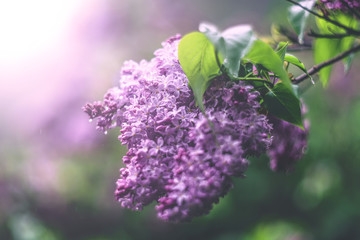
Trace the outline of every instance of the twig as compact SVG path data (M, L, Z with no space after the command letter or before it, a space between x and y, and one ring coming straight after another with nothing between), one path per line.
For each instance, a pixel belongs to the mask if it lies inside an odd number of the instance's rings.
M324 18L325 17L321 15L314 11L312 11L312 10L301 5L300 3L293 0L285 0L293 4L297 5L310 13L320 18Z
M304 39L304 43L300 44L298 41L298 37L295 33L290 31L290 30L285 27L280 25L278 28L279 33L283 35L288 38L291 42L296 43L297 43L298 46L307 47L311 47L312 45L311 41Z
M346 34L348 33L340 34L320 34L315 32L311 30L307 35L311 37L318 38L323 38L334 39L338 39L351 36L352 35Z
M307 11L315 16L316 16L327 21L328 22L332 23L332 24L344 29L345 31L346 29L347 33L357 36L360 36L360 31L356 30L357 29L350 28L332 19L325 15L321 15L314 11L301 5L300 3L293 0L285 0L293 4L298 6Z
M318 72L323 68L328 66L346 57L355 52L360 51L360 45L358 45L328 60L317 65L315 65L311 68L309 69L308 74L308 75L305 73L295 78L291 83L298 84L303 81L309 77L309 75L313 75Z

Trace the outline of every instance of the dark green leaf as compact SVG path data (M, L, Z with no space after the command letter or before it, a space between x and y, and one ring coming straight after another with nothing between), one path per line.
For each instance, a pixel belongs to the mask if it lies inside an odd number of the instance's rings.
M303 126L300 105L300 101L289 88L282 83L278 83L272 89L268 88L269 92L264 96L264 102L265 106L271 114L280 119L284 120L293 124L303 129Z
M251 63L243 63L245 64L240 64L239 78L240 77L244 77L252 74L254 70L254 65Z
M220 69L217 63L215 53L215 48L205 35L199 32L194 32L184 36L181 40L179 44L178 51L178 55L181 66L186 75L189 80L190 87L192 88L196 101L201 110L204 110L203 101L203 95L210 83L210 80L219 74Z
M288 19L291 25L295 31L298 35L298 39L299 43L303 43L304 34L306 23L307 18L308 18L310 13L299 6L295 5L294 5L289 8L288 15ZM316 0L306 0L304 1L300 1L299 3L303 6L311 10L316 2Z
M240 66L240 61L245 55L249 50L255 38L252 28L248 25L241 25L229 28L220 34L216 27L210 24L203 23L199 26L199 30L205 34L224 58L224 65L230 74L231 76L238 77Z
M287 88L288 87L291 91L291 83L288 77L288 75L284 68L283 63L280 58L274 50L267 44L259 40L255 40L253 44L251 49L244 59L245 59L255 64L260 64L270 71L277 75L281 80Z

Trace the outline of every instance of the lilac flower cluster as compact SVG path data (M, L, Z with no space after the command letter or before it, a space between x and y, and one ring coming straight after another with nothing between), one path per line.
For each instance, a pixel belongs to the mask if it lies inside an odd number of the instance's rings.
M228 82L222 76L215 79L203 98L206 110L205 117L196 107L193 95L188 85L188 80L182 70L177 57L177 47L181 36L175 36L162 43L163 48L155 51L155 58L148 62L143 60L139 64L132 61L126 62L121 71L120 88L109 89L103 101L85 105L84 110L92 119L98 118L97 128L105 132L112 127L121 127L120 142L128 146L128 153L122 158L126 167L121 169L115 195L121 206L135 210L139 210L153 201L158 201L156 208L161 219L177 222L189 220L196 216L206 214L219 199L227 193L232 185L231 176L243 177L248 165L247 156L258 156L266 151L271 143L271 127L266 116L258 113L259 106L258 99L259 93L252 88L241 83Z
M173 221L182 220L189 220L193 217L207 213L211 208L213 203L217 203L220 197L225 195L232 186L231 176L243 177L249 163L245 157L263 154L271 143L270 133L271 129L265 116L257 114L259 104L256 100L258 92L251 92L251 87L246 87L240 84L228 83L218 78L207 92L205 96L205 102L207 119L200 114L195 122L195 126L189 131L190 142L187 149L181 147L175 157L176 163L173 177L166 186L167 194L159 199L159 203L156 207L160 218Z
M293 170L296 162L303 156L307 146L307 139L309 131L309 122L306 118L303 122L304 130L298 127L287 122L274 117L269 115L269 120L273 127L273 141L267 153L270 159L270 167L273 171L277 171L288 172ZM302 111L303 116L306 112L306 108L303 104Z
M327 9L334 10L348 11L350 10L349 8L355 9L356 10L360 10L360 1L358 0L319 0L319 3L324 4L324 5Z

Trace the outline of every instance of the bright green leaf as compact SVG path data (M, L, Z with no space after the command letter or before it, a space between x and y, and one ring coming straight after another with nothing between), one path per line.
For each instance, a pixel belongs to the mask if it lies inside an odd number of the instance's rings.
M314 49L314 59L316 64L318 64L336 56L338 54L351 48L353 45L355 38L351 36L339 39L335 39L319 38L315 40ZM317 18L316 21L318 29L321 34L342 34L346 33L345 30L322 19ZM335 15L334 14L333 19L349 27L356 29L358 28L358 23L352 17L339 13ZM332 65L324 68L319 72L321 83L322 81L323 86L327 86L330 75L332 69ZM345 70L350 67L351 61L351 56L344 58Z
M280 58L274 50L267 44L259 40L256 40L253 44L251 49L244 59L245 59L255 64L260 64L270 71L277 75L288 89L292 90L291 86L291 83L288 77L288 75L284 68L283 63Z
M291 25L295 31L298 35L298 39L299 43L303 44L304 33L306 25L306 21L309 16L310 13L299 6L295 5L294 5L289 8L288 15L288 19ZM303 6L309 9L312 9L316 2L316 0L307 0L303 1L298 2Z
M318 64L336 56L340 52L341 46L341 39L316 38L314 45L314 58L315 64ZM336 26L320 18L316 18L316 22L318 29L321 34L333 34L333 31L338 33L342 33L342 29L340 29ZM325 88L328 84L332 68L332 64L324 68L319 71L320 80Z
M249 50L251 46L255 39L254 33L250 25L241 25L230 28L221 33L217 29L216 27L210 24L203 23L199 25L199 30L205 34L224 58L224 65L230 74L231 76L238 77L240 66L240 62L241 60Z
M276 52L282 61L283 62L284 60L288 45L288 43L286 42L280 42L277 47Z
M268 88L269 92L264 96L264 102L265 106L271 114L280 119L284 120L293 124L303 129L303 125L301 113L300 102L299 100L289 88L280 82L281 83L276 84L272 89Z
M296 57L293 55L287 53L285 56L284 60L296 66L301 69L301 70L306 71L305 65Z
M336 56L339 52L340 46L340 40L338 39L333 39L319 38L315 40L314 47L314 60L316 64L318 64ZM328 80L329 80L332 68L332 65L329 65L329 66L322 68L319 73L320 79L324 87L328 85Z
M336 17L337 21L353 29L358 29L359 25L357 20L356 22L356 19L348 15L342 14L338 14ZM341 44L341 52L349 50L353 45L355 40L355 37L351 36L343 38L341 40L340 46ZM344 68L345 72L348 72L352 63L353 57L354 59L354 54L352 54L344 59L343 60Z
M178 55L181 66L189 81L190 86L193 92L197 103L201 110L204 110L203 101L203 95L210 83L210 80L219 74L220 69L216 60L215 52L215 48L212 44L204 34L199 32L193 32L184 36L181 40L179 44L178 51Z
M287 53L285 56L284 60L296 66L308 75L308 76L312 81L312 78L308 73L306 69L304 64L295 56Z
M316 64L320 63L336 56L340 51L340 45L341 39L335 39L319 38L315 40L314 47L314 60ZM332 24L331 24L324 20L316 17L317 26L321 34L332 34L332 31L335 31L338 27ZM332 64L320 70L319 74L320 76L320 81L322 82L323 86L327 86L330 76L332 68Z

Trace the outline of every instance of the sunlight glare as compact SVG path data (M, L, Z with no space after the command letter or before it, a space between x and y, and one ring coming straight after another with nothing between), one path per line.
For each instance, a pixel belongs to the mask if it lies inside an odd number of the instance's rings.
M72 19L84 0L0 0L0 29L1 33L0 40L0 64L7 66L30 60L38 55L50 50L58 45L59 43L66 34L67 27L71 24Z

